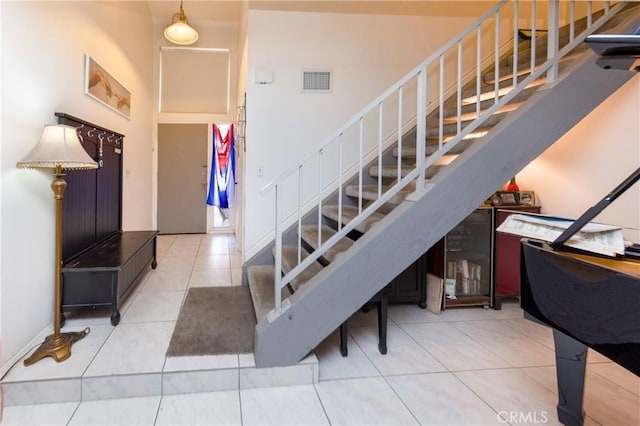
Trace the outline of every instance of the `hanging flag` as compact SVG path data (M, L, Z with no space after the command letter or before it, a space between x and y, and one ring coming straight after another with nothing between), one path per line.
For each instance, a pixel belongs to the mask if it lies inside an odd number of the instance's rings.
M235 156L234 145L233 124L230 125L226 134L223 139L219 127L213 123L213 140L212 163L207 204L227 208L233 207L235 200Z

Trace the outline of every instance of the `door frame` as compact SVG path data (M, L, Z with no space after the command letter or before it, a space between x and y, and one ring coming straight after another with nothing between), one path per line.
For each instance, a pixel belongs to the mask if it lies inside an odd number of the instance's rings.
M211 171L211 162L213 146L213 134L212 125L215 123L237 124L230 120L226 119L214 120L210 118L202 119L193 118L188 120L156 120L153 126L153 137L154 141L153 150L153 160L152 171L154 178L152 181L152 225L154 229L158 229L158 182L159 176L158 153L159 147L158 142L159 124L203 124L207 125L207 174L209 178ZM238 244L238 249L242 254L242 245L244 216L242 213L244 205L244 187L242 183L244 178L244 152L239 152L242 148L241 143L236 140L236 175L235 177L237 182L236 191L236 204L234 208L234 222L231 227L222 229L218 232L213 232L211 220L211 215L208 208L206 218L206 234L219 233L234 233Z

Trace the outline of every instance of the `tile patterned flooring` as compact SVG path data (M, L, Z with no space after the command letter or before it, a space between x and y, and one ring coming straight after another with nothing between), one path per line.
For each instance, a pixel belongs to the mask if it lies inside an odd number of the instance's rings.
M121 325L112 328L107 312L70 316L64 329L75 330L90 326L92 333L74 346L72 358L60 365L48 359L26 369L19 363L4 379L5 405L1 424L45 424L172 425L176 424L267 425L343 424L348 425L391 425L410 424L445 425L558 424L556 413L557 395L551 330L525 320L517 304L504 304L501 311L479 308L452 308L437 315L413 305L390 305L387 355L378 354L375 309L367 313L359 312L350 320L349 357L340 357L337 332L328 337L309 358L291 370L254 369L252 354L211 357L168 358L164 356L186 290L191 287L241 285L241 262L233 235L201 235L160 236L158 242L159 267L149 273L123 306ZM592 350L589 354L584 407L587 425L640 425L640 379ZM52 394L37 385L45 382L56 389Z

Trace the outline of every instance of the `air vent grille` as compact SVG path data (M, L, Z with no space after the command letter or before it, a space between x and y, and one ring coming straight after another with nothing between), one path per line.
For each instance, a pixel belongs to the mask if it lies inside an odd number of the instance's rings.
M302 91L327 92L331 90L331 71L303 71L303 84Z

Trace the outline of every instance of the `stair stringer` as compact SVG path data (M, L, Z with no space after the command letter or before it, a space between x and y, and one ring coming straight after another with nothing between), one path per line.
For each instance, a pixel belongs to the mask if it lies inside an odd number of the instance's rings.
M263 319L256 326L254 348L256 366L263 367L292 365L302 359L354 312L476 208L497 188L556 141L608 97L633 77L636 73L614 70L604 70L596 65L597 56L588 50L575 63L571 70L554 84L543 87L522 106L496 126L482 143L475 144L432 180L433 186L417 200L403 202L356 242L351 249L337 258L290 298L291 306L270 323ZM634 29L639 25L638 18L628 27Z

